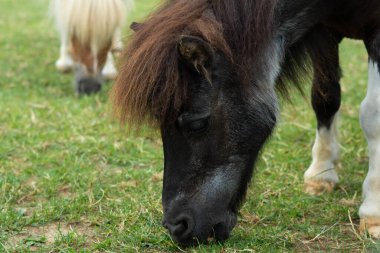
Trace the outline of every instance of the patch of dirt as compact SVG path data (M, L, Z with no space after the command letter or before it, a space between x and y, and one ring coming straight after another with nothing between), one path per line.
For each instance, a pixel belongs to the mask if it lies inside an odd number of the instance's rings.
M348 199L344 198L340 200L339 203L340 204L344 206L351 207L355 207L359 205L360 204L360 200L354 199Z
M71 199L75 198L75 194L72 191L71 187L68 185L65 185L61 186L58 190L58 196L61 198L67 199Z
M343 241L340 239L334 239L329 236L322 235L318 235L313 238L300 238L295 245L295 252L348 252L352 253L359 252L363 252L363 242L356 237L361 237L358 233L358 224L355 224L359 221L352 221L355 223L340 224L339 227L340 233L347 239ZM353 227L355 230L354 232Z
M139 182L135 180L129 180L127 181L123 181L119 183L119 186L122 188L136 188L139 184Z
M253 214L247 212L243 212L242 214L241 212L241 216L240 220L245 223L254 224L256 224L260 222L261 221L260 217L257 216Z
M296 243L295 248L295 252L301 252L299 253L310 252L348 252L352 253L359 252L363 252L363 244L359 241L353 241L352 243L342 242L338 240L335 240L326 236L321 236L317 238L312 238L308 240L306 239L301 239Z
M24 206L26 207L19 206L21 207L17 207L14 209L20 216L29 217L33 216L33 215L35 212L37 208L38 207L28 207Z
M86 237L86 245L96 241L96 232L94 227L89 224L77 223L65 223L53 222L55 223L50 223L43 226L36 227L32 226L25 227L22 231L16 234L9 238L5 245L7 247L11 249L18 248L24 245L26 246L28 245L33 247L33 249L38 249L39 246L47 246L53 244L55 240L59 240L62 236L72 235L76 237Z
M33 176L29 178L22 183L22 189L25 189L25 194L24 194L17 200L17 204L21 204L33 202L42 202L46 200L42 199L36 199L36 195L41 191L38 188L38 181L39 181L38 177L34 176Z
M12 149L9 153L5 153L4 160L9 161L9 165L7 166L7 170L12 172L13 173L17 176L20 176L26 168L29 168L34 165L27 159L28 158L22 156L19 154L14 154L13 150Z
M151 180L155 183L164 181L163 180L163 172L161 172L153 174Z
M36 189L37 187L38 178L39 177L33 176L31 177L24 182L23 185L32 189Z

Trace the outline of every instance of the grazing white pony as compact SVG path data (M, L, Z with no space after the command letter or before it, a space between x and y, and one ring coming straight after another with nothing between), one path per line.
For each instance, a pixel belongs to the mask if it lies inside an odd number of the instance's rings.
M59 32L61 41L60 56L56 63L56 68L61 72L75 71L75 89L78 94L88 94L98 92L101 88L104 79L112 79L116 77L117 73L114 63L112 52L120 52L122 46L120 29L123 23L126 12L131 9L133 0L52 0L50 10Z

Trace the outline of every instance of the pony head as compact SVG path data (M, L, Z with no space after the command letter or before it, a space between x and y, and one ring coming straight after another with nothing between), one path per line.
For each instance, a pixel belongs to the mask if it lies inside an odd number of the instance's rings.
M210 236L220 240L226 240L235 225L239 208L251 177L253 166L260 149L272 131L276 121L277 107L276 95L270 77L266 78L261 71L267 66L260 59L268 57L259 46L243 44L254 37L259 45L269 45L264 35L269 34L266 23L256 30L254 18L264 14L270 15L273 11L268 1L262 1L262 7L253 3L261 1L245 1L243 6L239 1L172 0L140 26L138 23L131 26L136 32L124 54L120 73L112 93L115 111L123 123L139 125L147 121L160 128L162 136L164 152L164 177L162 198L164 213L164 225L169 231L174 240L185 245L206 241ZM242 19L240 25L235 25L238 19Z

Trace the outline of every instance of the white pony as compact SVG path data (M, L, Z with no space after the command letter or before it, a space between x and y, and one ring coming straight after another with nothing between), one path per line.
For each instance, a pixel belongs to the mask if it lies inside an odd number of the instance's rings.
M131 9L132 5L132 0L52 0L50 10L55 22L61 38L60 56L56 63L56 67L60 72L75 71L76 79L76 84L75 89L78 94L88 94L98 92L101 88L104 79L113 79L117 76L117 71L114 65L112 52L120 52L122 47L121 36L121 29L126 11Z

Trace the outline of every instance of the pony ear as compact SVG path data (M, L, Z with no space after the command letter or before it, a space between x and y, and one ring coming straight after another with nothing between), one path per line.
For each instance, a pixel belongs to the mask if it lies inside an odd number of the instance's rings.
M135 32L136 32L141 29L144 25L143 23L133 22L132 22L130 26L130 30L131 29Z
M194 67L197 72L201 74L211 83L210 73L214 55L214 51L210 44L198 37L192 36L181 36L179 41L178 46L179 53L183 60L184 60L192 66Z

